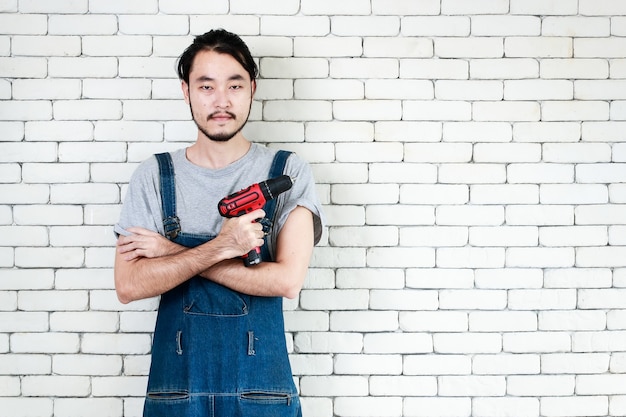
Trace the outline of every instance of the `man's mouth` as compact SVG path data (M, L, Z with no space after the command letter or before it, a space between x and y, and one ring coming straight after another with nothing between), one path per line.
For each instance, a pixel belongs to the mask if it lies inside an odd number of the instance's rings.
M235 115L229 112L217 112L215 113L214 113L209 116L209 120L221 121L225 121L236 118Z

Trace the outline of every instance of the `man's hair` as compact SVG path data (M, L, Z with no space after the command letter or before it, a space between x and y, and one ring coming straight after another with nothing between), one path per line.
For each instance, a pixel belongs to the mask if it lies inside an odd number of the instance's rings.
M237 35L222 29L215 29L196 37L193 42L181 55L178 60L177 67L177 71L179 79L185 81L188 85L192 64L198 52L206 50L230 55L241 64L244 69L248 72L251 80L255 80L258 74L258 68L245 42Z

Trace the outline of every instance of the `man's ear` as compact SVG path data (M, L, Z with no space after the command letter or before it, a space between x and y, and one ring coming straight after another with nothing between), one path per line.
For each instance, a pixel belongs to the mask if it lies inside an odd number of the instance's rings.
M255 91L256 93L256 88L257 84L256 83L256 79L253 79L251 82L251 88L252 92L251 94L251 98L254 99Z
M190 103L189 94L189 85L183 80L181 83L181 87L183 94L185 102L188 104Z

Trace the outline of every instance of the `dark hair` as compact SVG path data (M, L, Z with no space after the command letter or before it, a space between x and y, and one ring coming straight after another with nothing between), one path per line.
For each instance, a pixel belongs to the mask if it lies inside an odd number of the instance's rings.
M257 78L258 72L258 68L245 42L237 35L222 29L216 29L195 37L193 43L187 47L178 59L177 68L178 78L188 83L192 65L197 53L204 50L214 51L220 53L227 54L231 56L240 63L250 76L251 81Z

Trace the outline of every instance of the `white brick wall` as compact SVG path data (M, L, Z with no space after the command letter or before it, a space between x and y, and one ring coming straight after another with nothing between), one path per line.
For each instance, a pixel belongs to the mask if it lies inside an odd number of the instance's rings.
M124 306L116 301L112 278L114 238L112 232L128 179L139 162L154 153L186 146L196 135L175 77L174 60L194 36L219 25L242 35L259 61L261 77L247 135L258 142L293 150L311 162L329 221L322 243L315 251L309 277L298 300L285 302L287 338L305 417L527 416L531 417L626 416L626 1L620 0L293 0L273 2L246 0L187 1L165 0L0 0L0 417L140 416L157 302L154 298Z

